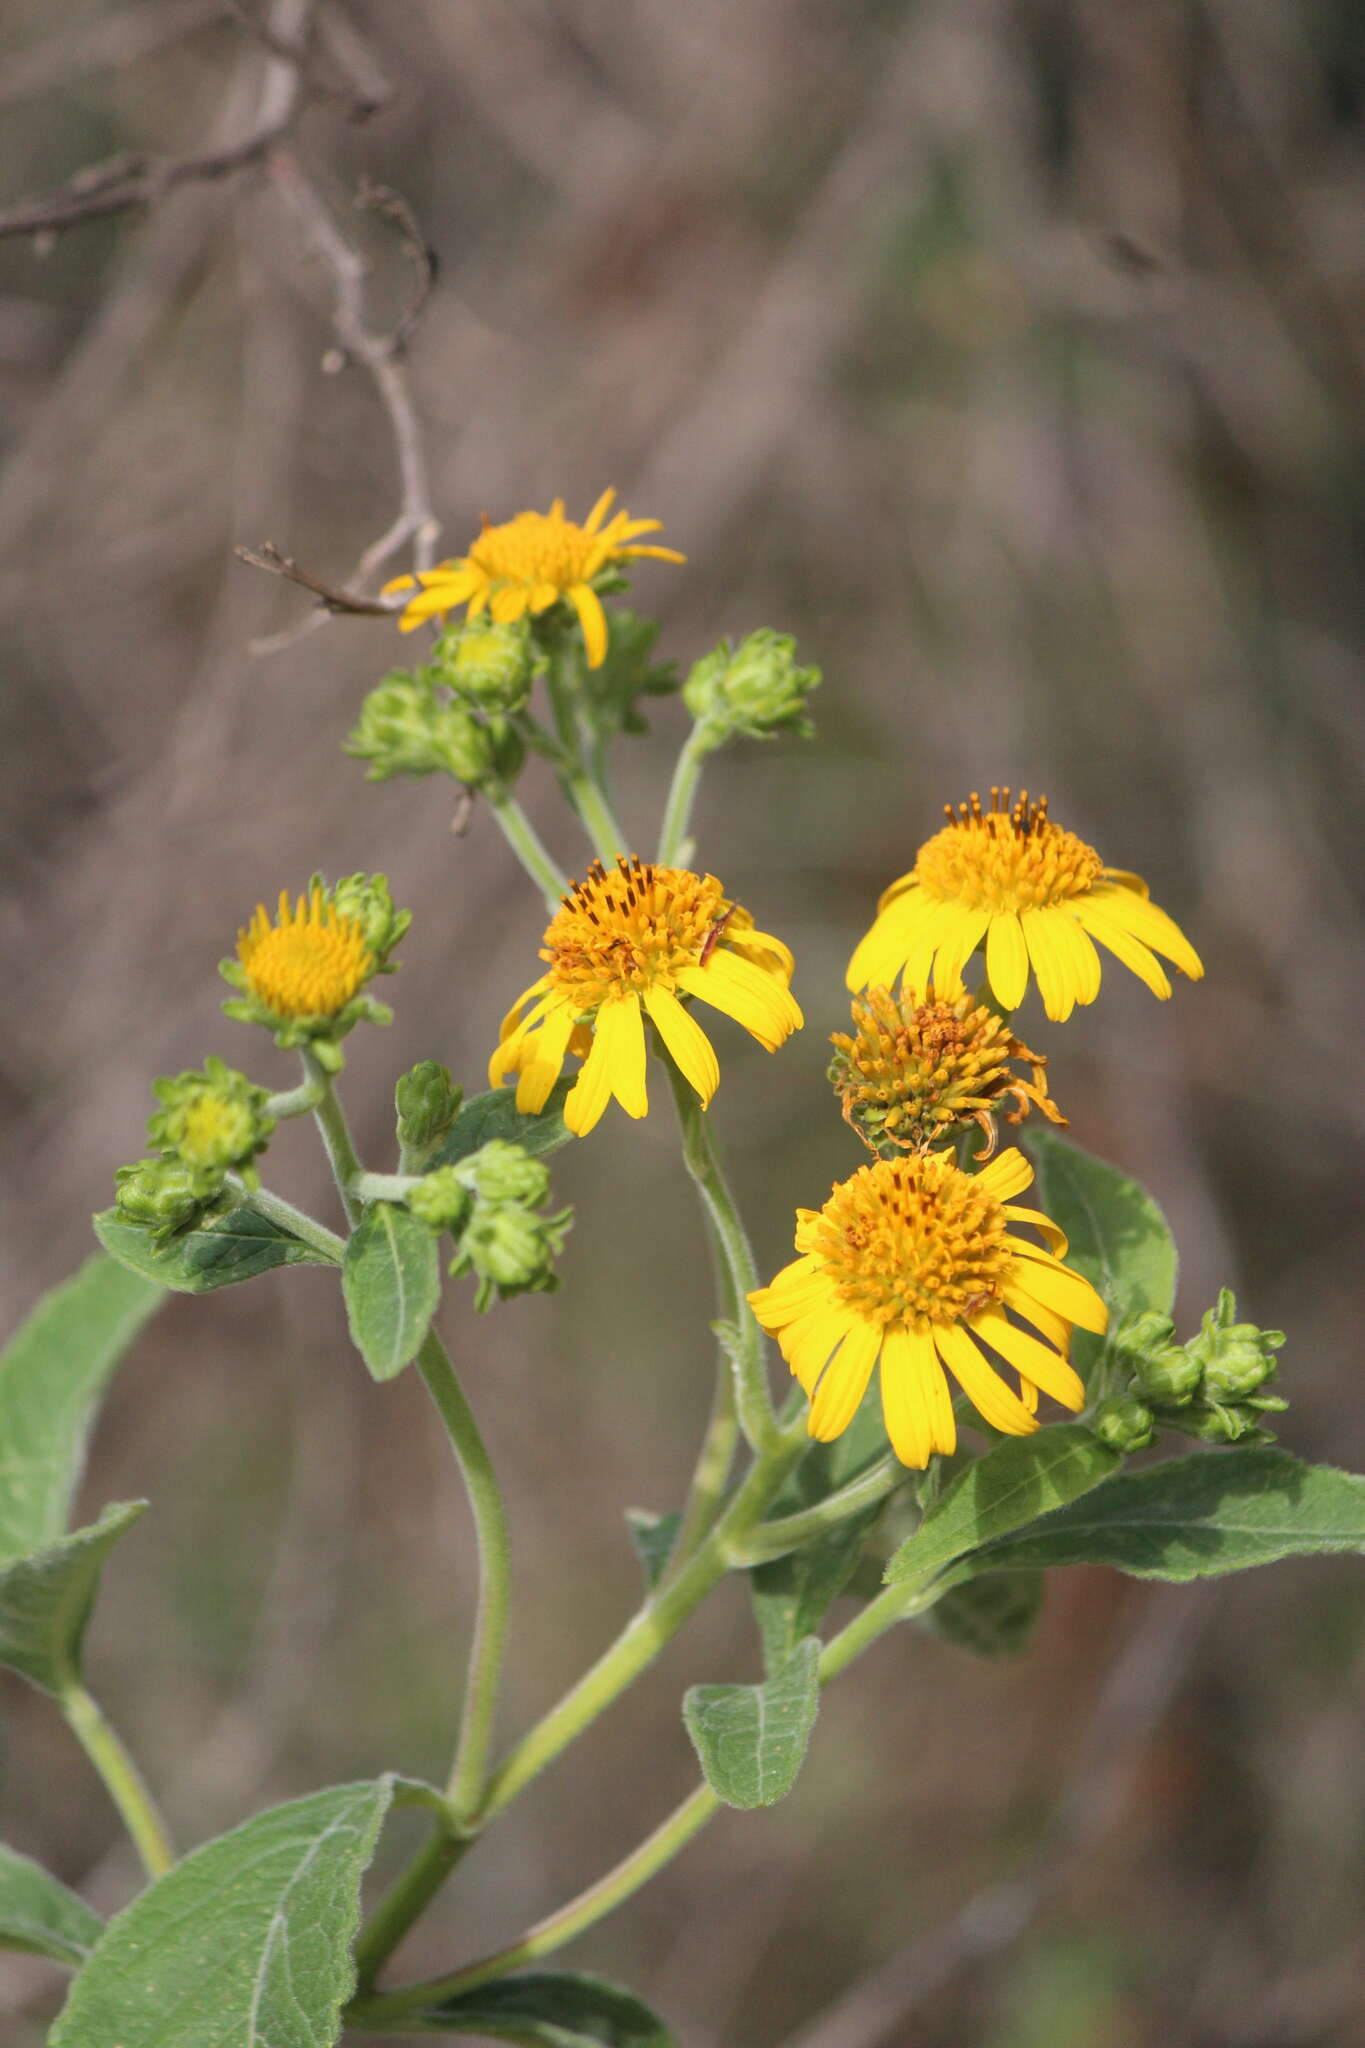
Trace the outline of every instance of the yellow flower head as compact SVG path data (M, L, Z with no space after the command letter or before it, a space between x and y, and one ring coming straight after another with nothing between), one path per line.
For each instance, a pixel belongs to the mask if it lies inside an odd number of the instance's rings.
M280 893L277 921L272 925L263 904L258 906L250 925L239 933L238 953L247 989L266 1010L283 1019L332 1018L344 1010L375 972L376 962L367 945L363 926L328 902L321 887L315 887L307 899L300 897L292 910L287 892Z
M1048 1218L1009 1199L1030 1184L1034 1171L1018 1150L1008 1149L976 1174L965 1173L948 1154L922 1153L870 1164L836 1187L821 1211L798 1211L795 1260L747 1298L812 1402L808 1429L820 1441L835 1439L851 1423L880 1358L882 1411L892 1447L905 1465L923 1469L934 1452L953 1453L956 1427L945 1367L988 1425L1010 1435L1034 1431L1039 1390L1076 1412L1084 1405L1084 1386L1066 1359L1073 1324L1102 1334L1109 1312L1089 1282L1061 1262L1067 1239ZM1017 1395L980 1348L984 1343L1014 1370ZM1011 1224L1028 1224L1044 1236L1048 1249L1014 1233Z
M595 861L584 881L575 883L547 928L541 955L549 969L518 1000L504 1020L500 1044L488 1067L491 1086L516 1075L518 1110L535 1113L543 1107L571 1049L585 1061L564 1105L565 1122L579 1136L594 1128L612 1095L632 1118L647 1114L645 1014L705 1108L719 1083L719 1068L711 1043L680 998L696 997L738 1021L771 1052L804 1022L788 987L793 958L782 941L754 929L749 913L726 899L716 878L633 859L609 871Z
M682 563L685 556L664 546L635 544L638 535L662 530L659 520L633 520L624 509L608 517L617 493L610 488L603 493L582 526L564 517L563 500L555 500L548 514L528 510L497 526L486 524L465 557L444 562L429 571L396 579L385 586L385 594L414 589L417 593L403 609L399 625L406 632L465 603L472 619L487 610L495 621L506 623L545 611L563 599L572 604L580 620L589 666L598 668L604 660L608 642L607 622L593 581L604 569L641 556Z
M962 992L948 999L904 990L899 999L884 987L874 987L852 1005L853 1034L835 1032L829 1077L842 1103L844 1118L874 1151L888 1145L917 1150L953 1138L962 1126L975 1121L988 1141L981 1157L989 1157L996 1144L995 1111L1007 1100L1006 1121L1017 1125L1034 1105L1056 1124L1066 1122L1043 1088L1047 1060L1029 1050L993 1010ZM1011 1071L1012 1060L1029 1064L1033 1078L1026 1082Z
M902 971L906 986L956 992L967 960L983 941L990 985L1001 1006L1010 1011L1022 1001L1032 967L1050 1020L1064 1021L1077 1003L1090 1003L1100 990L1101 964L1093 940L1107 948L1163 1000L1172 987L1155 954L1161 954L1194 980L1203 977L1203 964L1175 923L1149 900L1147 885L1136 875L1104 867L1096 850L1049 819L1046 797L1031 805L1026 791L1012 805L1010 789L991 787L988 811L975 793L954 812L949 805L946 825L921 848L914 869L894 882L880 900L877 919L854 953L847 976L850 989L890 982Z

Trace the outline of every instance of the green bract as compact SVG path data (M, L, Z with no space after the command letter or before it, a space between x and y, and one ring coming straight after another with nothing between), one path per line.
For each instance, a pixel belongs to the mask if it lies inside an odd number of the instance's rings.
M806 698L821 682L820 669L796 664L794 637L764 628L750 634L732 650L727 639L694 666L683 687L683 699L699 725L699 737L715 748L737 734L763 739L788 730L808 738L815 730L806 712Z
M444 632L433 647L429 674L471 705L489 712L509 714L522 710L530 694L537 661L529 627L525 621L505 624L482 618Z
M396 910L386 875L357 873L340 879L328 892L320 874L311 877L310 890L322 888L338 913L359 925L379 973L397 971L388 964L388 957L412 923L412 912Z
M453 1082L448 1069L439 1062L428 1060L419 1063L398 1081L395 1089L396 1133L405 1161L416 1168L444 1137L458 1114L463 1098L463 1089Z
M224 1176L221 1170L191 1167L175 1157L147 1158L117 1169L115 1205L121 1217L148 1230L154 1244L161 1245L200 1217L221 1193Z

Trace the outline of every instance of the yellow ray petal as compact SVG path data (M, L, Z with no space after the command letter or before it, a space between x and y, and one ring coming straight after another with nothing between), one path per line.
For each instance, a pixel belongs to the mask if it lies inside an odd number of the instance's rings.
M1145 879L1134 873L1113 868L1104 868L1102 872L1103 878L1146 899L1150 897L1150 889Z
M791 949L779 938L751 927L739 927L733 922L727 927L723 943L727 949L737 951L744 957L768 955L773 956L789 982L794 972L795 962ZM758 958L754 964L765 965L763 958Z
M1130 969L1159 999L1166 1000L1172 996L1172 984L1150 949L1113 921L1090 897L1079 905L1077 915L1094 939L1107 948L1124 965Z
M1104 1334L1108 1324L1108 1309L1091 1284L1072 1269L1050 1261L1045 1254L1019 1257L1005 1291L1006 1301L1016 1290L1039 1301L1074 1324L1099 1335Z
M596 1040L605 1047L611 1091L629 1116L638 1120L647 1114L646 1049L639 996L632 992L607 999L598 1012L595 1025Z
M1069 1359L1073 1327L1068 1321L1040 1303L1019 1294L1006 1285L1003 1291L1003 1299L1016 1313L1026 1318L1036 1331L1065 1359Z
M657 985L644 991L643 1002L668 1051L699 1098L703 1108L707 1107L719 1084L720 1072L718 1060L710 1041L695 1019L667 989Z
M1065 914L1049 909L1027 908L1020 913L1020 923L1048 1018L1053 1021L1066 1021L1075 1006L1078 991L1066 955L1057 939L1055 927Z
M920 886L917 880L916 871L913 869L894 880L882 893L878 901L877 908L879 914L883 913L892 902L911 889L919 890Z
M587 583L581 582L570 586L565 594L574 605L582 629L588 665L592 668L600 667L605 657L608 643L608 629L604 610L596 593Z
M866 1391L882 1340L881 1326L858 1319L849 1328L838 1350L830 1359L818 1384L807 1424L809 1435L819 1441L830 1441L842 1434L852 1420Z
M576 1014L571 1003L561 1001L523 1049L523 1062L517 1088L516 1107L522 1114L535 1114L542 1109L560 1075L576 1020Z
M964 910L956 915L940 943L935 957L933 970L935 986L945 993L956 988L961 984L966 963L987 933L991 914L985 910Z
M601 1118L612 1093L610 1050L600 1031L594 1031L593 1042L587 1059L565 1101L563 1113L566 1126L578 1136L587 1135Z
M1051 1348L1009 1322L1000 1310L991 1307L972 1318L972 1328L1006 1359L1021 1375L1072 1411L1078 1412L1085 1406L1085 1386L1072 1367Z
M489 602L490 616L498 623L513 623L524 616L528 608L529 594L526 586L519 584L504 584L493 592Z
M924 1469L935 1450L951 1456L956 1446L956 1424L943 1370L929 1333L893 1327L885 1334L880 1367L883 1416L890 1442L900 1462L914 1469Z
M1028 954L1018 917L1012 910L993 915L987 935L986 966L991 988L1003 1008L1008 1011L1017 1008L1023 1000L1028 985Z
M583 531L588 534L595 534L602 520L606 517L615 501L617 493L615 487L609 487L601 493L584 522Z
M977 1185L996 1200L1005 1203L1030 1185L1034 1177L1034 1168L1018 1147L1007 1147L975 1175Z
M1061 909L1057 913L1050 926L1051 935L1064 963L1080 1004L1089 1004L1095 1000L1101 985L1101 965L1094 946L1074 910Z
M988 1364L965 1329L956 1324L934 1326L933 1335L938 1352L984 1421L1007 1435L1031 1434L1038 1426L1036 1418Z
M768 1051L775 1051L803 1021L801 1010L778 979L720 946L713 953L705 968L691 964L678 971L678 987L700 998L744 1026Z
M1175 922L1156 905L1128 890L1099 883L1086 900L1136 938L1172 962L1192 979L1201 979L1204 973L1203 963Z
M625 546L617 551L622 557L629 558L643 557L654 558L678 564L686 563L688 557L678 551L667 547L646 544Z
M505 1015L501 1024L499 1034L500 1041L506 1041L523 1021L522 1013L528 1003L549 988L551 978L546 973L524 991Z
M1005 1208L1005 1217L1032 1225L1043 1236L1051 1252L1064 1260L1069 1247L1068 1239L1060 1227L1042 1212L1032 1208L1006 1203Z
M782 1268L769 1285L754 1290L746 1297L758 1320L770 1335L831 1299L831 1286L818 1260L806 1254Z
M832 1351L847 1333L853 1322L852 1312L840 1305L827 1305L812 1310L805 1316L782 1331L778 1338L779 1348L791 1372L808 1396L813 1394L820 1374Z

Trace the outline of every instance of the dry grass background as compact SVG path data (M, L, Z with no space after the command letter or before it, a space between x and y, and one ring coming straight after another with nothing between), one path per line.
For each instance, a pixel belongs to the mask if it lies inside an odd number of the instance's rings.
M534 957L538 905L484 815L453 838L448 789L365 783L337 745L396 643L388 625L338 620L266 657L248 645L300 619L302 594L234 562L233 544L269 541L341 578L399 509L393 438L364 366L329 363L332 282L286 199L301 174L368 259L375 320L402 307L408 270L389 226L351 205L362 174L401 191L441 260L410 354L411 385L448 550L478 523L561 493L581 511L608 481L690 554L688 569L645 568L635 594L684 664L726 632L774 622L824 667L819 745L737 749L717 762L699 812L701 857L797 949L810 1029L775 1062L730 1035L716 1112L767 1263L850 1155L820 1078L849 945L946 800L996 779L1050 790L1054 812L1149 879L1204 952L1209 979L1162 1008L1119 973L1064 1032L1027 1013L1082 1142L1143 1176L1177 1224L1189 1318L1229 1279L1254 1317L1288 1328L1289 1445L1361 1467L1360 1298L1361 734L1361 11L1348 0L691 0L275 1L275 32L317 31L297 119L274 156L138 212L0 245L0 528L6 1301L11 1321L82 1256L117 1162L137 1151L151 1077L218 1051L285 1086L289 1062L218 1016L214 964L254 903L311 872L383 868L415 911L391 1031L353 1039L346 1088L364 1155L383 1164L396 1074L432 1054L476 1086L491 1027ZM571 1952L657 2001L691 2048L955 2048L1306 2048L1364 2041L1360 1576L1340 1561L1246 1576L1196 1596L1078 1572L1055 1584L1039 1640L1022 1666L983 1665L925 1635L887 1642L829 1697L802 1784L771 1816L726 1816L651 1890ZM94 1672L189 1841L273 1800L386 1765L440 1774L471 1593L469 1523L417 1384L372 1387L349 1354L334 1289L307 1273L167 1309L120 1378L95 1444L85 1501L149 1494L154 1509L113 1570L92 1638ZM675 1501L708 1397L699 1236L663 1116L563 1153L556 1185L579 1206L561 1294L477 1321L457 1288L444 1318L512 1496L518 1618L504 1722L524 1726L614 1629L636 1592L620 1509ZM0 194L12 203L117 150L177 152L244 135L290 66L252 31L256 10L200 0L8 0L0 81ZM751 1629L728 1596L481 1848L403 1961L434 1969L509 1937L628 1847L692 1781L676 1702L686 1678L751 1675ZM112 1907L133 1882L107 1806L43 1701L4 1685L3 1833ZM645 835L684 723L667 702L621 764L621 805ZM274 1184L331 1212L308 1132L291 1129L270 1153ZM0 1981L20 2048L40 2038L47 1977L13 1960ZM536 769L523 794L566 864L582 856ZM338 67L395 89L363 125L337 99Z

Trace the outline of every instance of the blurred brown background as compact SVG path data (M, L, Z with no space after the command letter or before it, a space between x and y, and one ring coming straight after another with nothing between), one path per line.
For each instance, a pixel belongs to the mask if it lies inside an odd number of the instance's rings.
M427 1055L478 1087L491 1029L534 970L539 905L484 814L453 838L448 785L366 785L338 743L399 643L387 623L340 620L253 655L307 614L305 594L235 562L233 544L271 541L340 582L401 507L393 431L363 362L339 360L321 220L368 260L366 315L382 331L404 308L411 270L392 223L353 205L364 176L400 191L441 259L408 366L443 552L460 552L479 522L563 494L580 517L608 481L690 555L687 570L645 565L635 591L684 665L725 633L772 622L824 667L819 744L737 748L715 763L699 809L700 858L797 950L809 1029L775 1061L722 1025L721 1127L766 1265L785 1256L792 1214L855 1162L821 1078L848 949L947 801L994 780L1028 784L1118 865L1141 870L1205 955L1209 978L1161 1008L1121 969L1064 1031L1026 1011L1079 1140L1144 1177L1177 1225L1188 1321L1228 1279L1257 1320L1289 1329L1287 1444L1304 1455L1365 1466L1359 1367L1362 708L1359 671L1362 11L1348 0L633 0L247 0L6 0L0 73L0 205L11 206L122 150L164 156L275 137L245 168L48 237L0 241L0 477L6 1321L80 1260L117 1163L138 1153L152 1077L218 1052L283 1087L292 1062L219 1015L215 964L254 905L313 870L385 869L414 910L391 1030L352 1039L345 1091L368 1163L389 1161L393 1079ZM831 1693L797 1792L770 1816L724 1816L657 1884L565 1956L640 1989L696 2048L1033 2048L1303 2048L1365 2041L1361 1576L1343 1559L1234 1578L1198 1594L1079 1572L1054 1583L1039 1639L1022 1665L996 1666L906 1629ZM113 1567L91 1640L93 1680L191 1842L278 1798L387 1766L443 1776L471 1596L469 1521L416 1377L377 1389L349 1353L335 1287L307 1272L167 1308L119 1379L95 1444L82 1505L147 1494L154 1509ZM617 1627L638 1592L620 1510L676 1503L709 1395L703 1246L665 1113L636 1128L617 1115L557 1160L556 1188L579 1205L561 1294L478 1319L456 1286L443 1319L511 1494L518 1576L504 1727L524 1727ZM581 1887L659 1819L695 1776L677 1707L684 1682L755 1675L754 1632L735 1588L480 1848L402 1961L420 1973L481 1953ZM106 1801L45 1701L4 1681L3 1835L114 1907L134 1880ZM620 764L620 802L647 845L684 716L665 701ZM271 1184L334 1215L310 1130L290 1126L269 1154ZM36 2044L55 1995L45 1970L0 1964L7 2039ZM537 767L521 792L566 866L585 855Z

